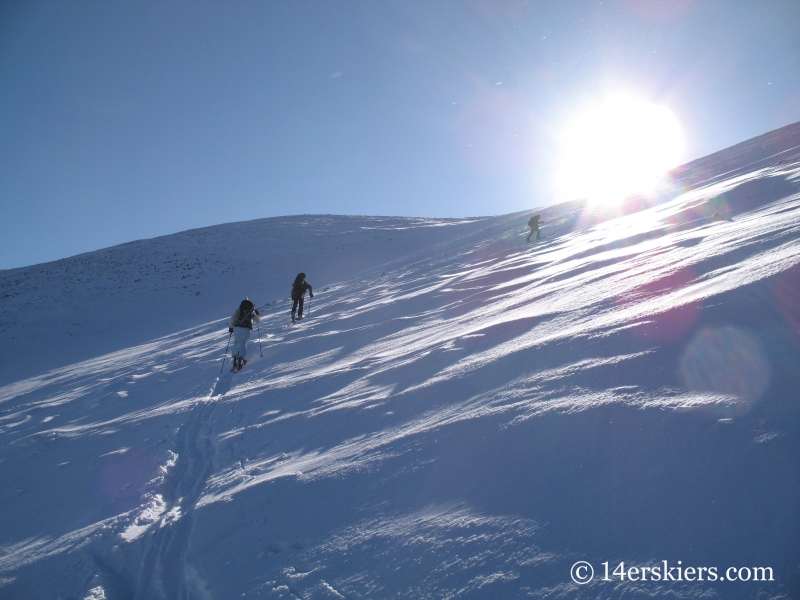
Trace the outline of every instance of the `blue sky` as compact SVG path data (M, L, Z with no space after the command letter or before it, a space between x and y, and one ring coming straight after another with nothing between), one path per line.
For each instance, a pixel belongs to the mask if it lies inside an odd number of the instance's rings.
M370 214L444 217L500 214L552 203L557 137L574 113L606 94L621 90L672 109L688 141L683 163L800 119L800 3L794 0L757 2L724 0L628 0L535 2L407 0L400 2L5 2L0 10L0 269L24 266L137 239L231 221L301 213Z

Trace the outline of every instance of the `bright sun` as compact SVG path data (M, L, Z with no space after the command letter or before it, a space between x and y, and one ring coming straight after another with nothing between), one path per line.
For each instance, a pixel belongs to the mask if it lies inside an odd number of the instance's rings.
M634 193L646 193L652 190L666 171L679 164L685 145L683 135L677 119L667 108L626 96L616 96L588 109L569 124L561 139L561 148L556 182L561 200L584 198L601 202L614 202Z

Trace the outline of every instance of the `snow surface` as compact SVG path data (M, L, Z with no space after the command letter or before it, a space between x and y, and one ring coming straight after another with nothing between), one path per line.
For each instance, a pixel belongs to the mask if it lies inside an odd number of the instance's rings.
M800 405L800 125L784 128L680 168L660 195L601 210L578 202L541 209L543 240L525 245L527 214L460 220L310 216L242 222L142 241L43 265L0 272L2 308L0 598L800 598ZM773 582L572 582L569 569L577 560L642 567L682 561L683 567L772 567ZM250 341L247 367L235 376L221 369L229 315L245 294L260 306L265 316ZM289 326L288 286L301 269L316 290L307 320Z

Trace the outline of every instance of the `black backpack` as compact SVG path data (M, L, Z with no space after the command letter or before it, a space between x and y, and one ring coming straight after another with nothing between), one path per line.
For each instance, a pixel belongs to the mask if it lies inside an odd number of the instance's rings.
M292 285L292 289L291 293L292 299L299 298L304 294L305 288L305 274L300 272Z
M234 326L248 327L250 326L249 322L252 316L255 307L252 301L246 299L241 302L239 309L236 322Z

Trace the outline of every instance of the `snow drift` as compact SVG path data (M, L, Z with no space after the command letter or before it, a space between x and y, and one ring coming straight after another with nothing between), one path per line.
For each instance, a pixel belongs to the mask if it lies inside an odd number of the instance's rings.
M662 194L603 209L578 202L541 209L544 239L524 245L526 214L459 220L311 216L238 223L128 244L54 263L1 272L3 362L0 384L3 489L0 558L0 597L104 598L794 598L800 593L800 467L798 456L800 322L800 126L795 124L677 169ZM227 334L226 317L246 294L262 308L261 346L253 335L246 368L234 376L220 370ZM288 285L301 269L315 288L309 319L288 327ZM595 579L579 586L569 574L577 560L593 564ZM663 564L693 568L694 578L653 578ZM622 562L637 575L603 581L603 562L613 571ZM757 568L771 568L771 581L730 581Z

